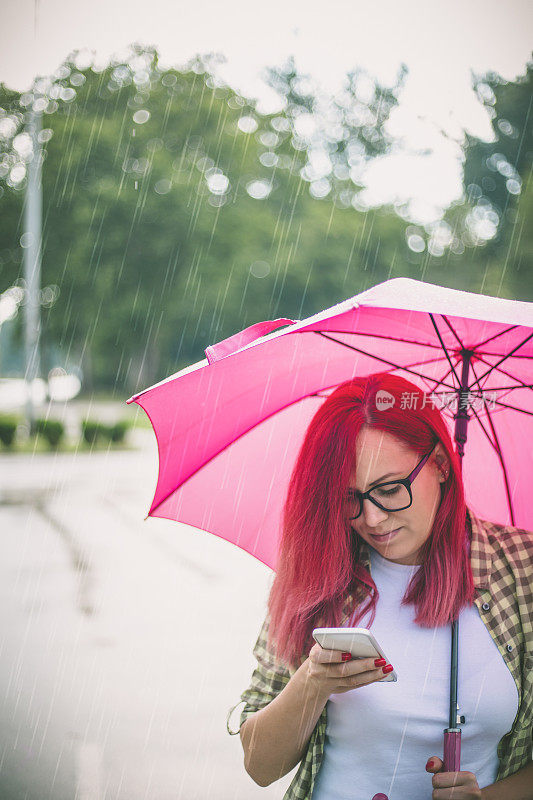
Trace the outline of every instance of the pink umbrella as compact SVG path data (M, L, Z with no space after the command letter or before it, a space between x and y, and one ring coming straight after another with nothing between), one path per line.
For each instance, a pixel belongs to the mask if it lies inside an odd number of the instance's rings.
M324 398L343 381L382 370L404 376L432 396L447 420L461 459L468 506L477 514L498 523L533 529L533 509L529 494L533 462L533 450L523 444L533 440L533 304L458 291L403 277L384 282L301 322L283 319L258 323L206 349L206 359L131 397L149 416L158 442L159 473L154 497L148 515L180 521L213 533L237 545L275 569L282 508L291 472L308 425ZM452 625L450 724L445 735L445 770L459 770L460 732L457 726L457 624Z

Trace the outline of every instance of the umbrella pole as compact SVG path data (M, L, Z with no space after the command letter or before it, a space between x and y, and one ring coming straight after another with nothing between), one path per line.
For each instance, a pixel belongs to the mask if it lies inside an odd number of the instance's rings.
M461 730L458 726L460 722L464 722L464 718L458 716L458 645L459 619L452 620L451 633L450 703L449 712L449 726L444 731L444 746L443 767L444 771L456 772L460 771L461 738ZM469 392L468 387L468 376L472 351L462 349L461 353L462 363L461 384L458 391L458 408L455 417L455 439L462 471L462 461L464 454L464 448L467 438Z

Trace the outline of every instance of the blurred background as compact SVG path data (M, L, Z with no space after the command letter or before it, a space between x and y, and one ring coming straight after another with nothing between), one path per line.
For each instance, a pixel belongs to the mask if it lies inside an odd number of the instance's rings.
M203 357L206 347L258 321L280 317L301 319L398 275L498 297L533 301L532 166L532 8L528 0L373 4L332 0L327 4L198 0L192 6L168 0L96 0L91 4L61 0L4 0L0 9L0 415L1 625L0 796L8 800L23 798L281 798L291 776L260 790L244 772L239 737L227 736L224 715L248 683L254 663L251 651L262 621L271 574L265 566L210 534L161 519L145 519L157 480L157 447L150 423L129 397Z

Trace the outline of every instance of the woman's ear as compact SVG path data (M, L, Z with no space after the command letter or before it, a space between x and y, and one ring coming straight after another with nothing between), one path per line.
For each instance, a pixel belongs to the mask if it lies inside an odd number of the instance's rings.
M441 445L439 444L435 451L435 462L438 472L440 483L444 482L448 479L450 471L450 466L449 459L447 455Z

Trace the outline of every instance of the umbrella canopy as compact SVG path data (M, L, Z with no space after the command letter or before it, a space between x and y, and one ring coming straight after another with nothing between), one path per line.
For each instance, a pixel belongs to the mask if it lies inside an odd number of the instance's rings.
M469 293L405 278L397 278L380 284L301 322L284 319L258 323L207 349L204 360L131 397L149 416L158 442L159 472L155 493L148 515L177 520L210 532L238 545L275 569L282 510L292 469L309 423L328 394L344 381L384 370L400 375L430 394L447 421L452 439L457 438L460 454L467 436L462 463L467 503L480 518L533 530L533 509L528 492L533 468L533 304ZM463 407L462 420L457 429L455 416ZM408 395L401 402L413 402Z

